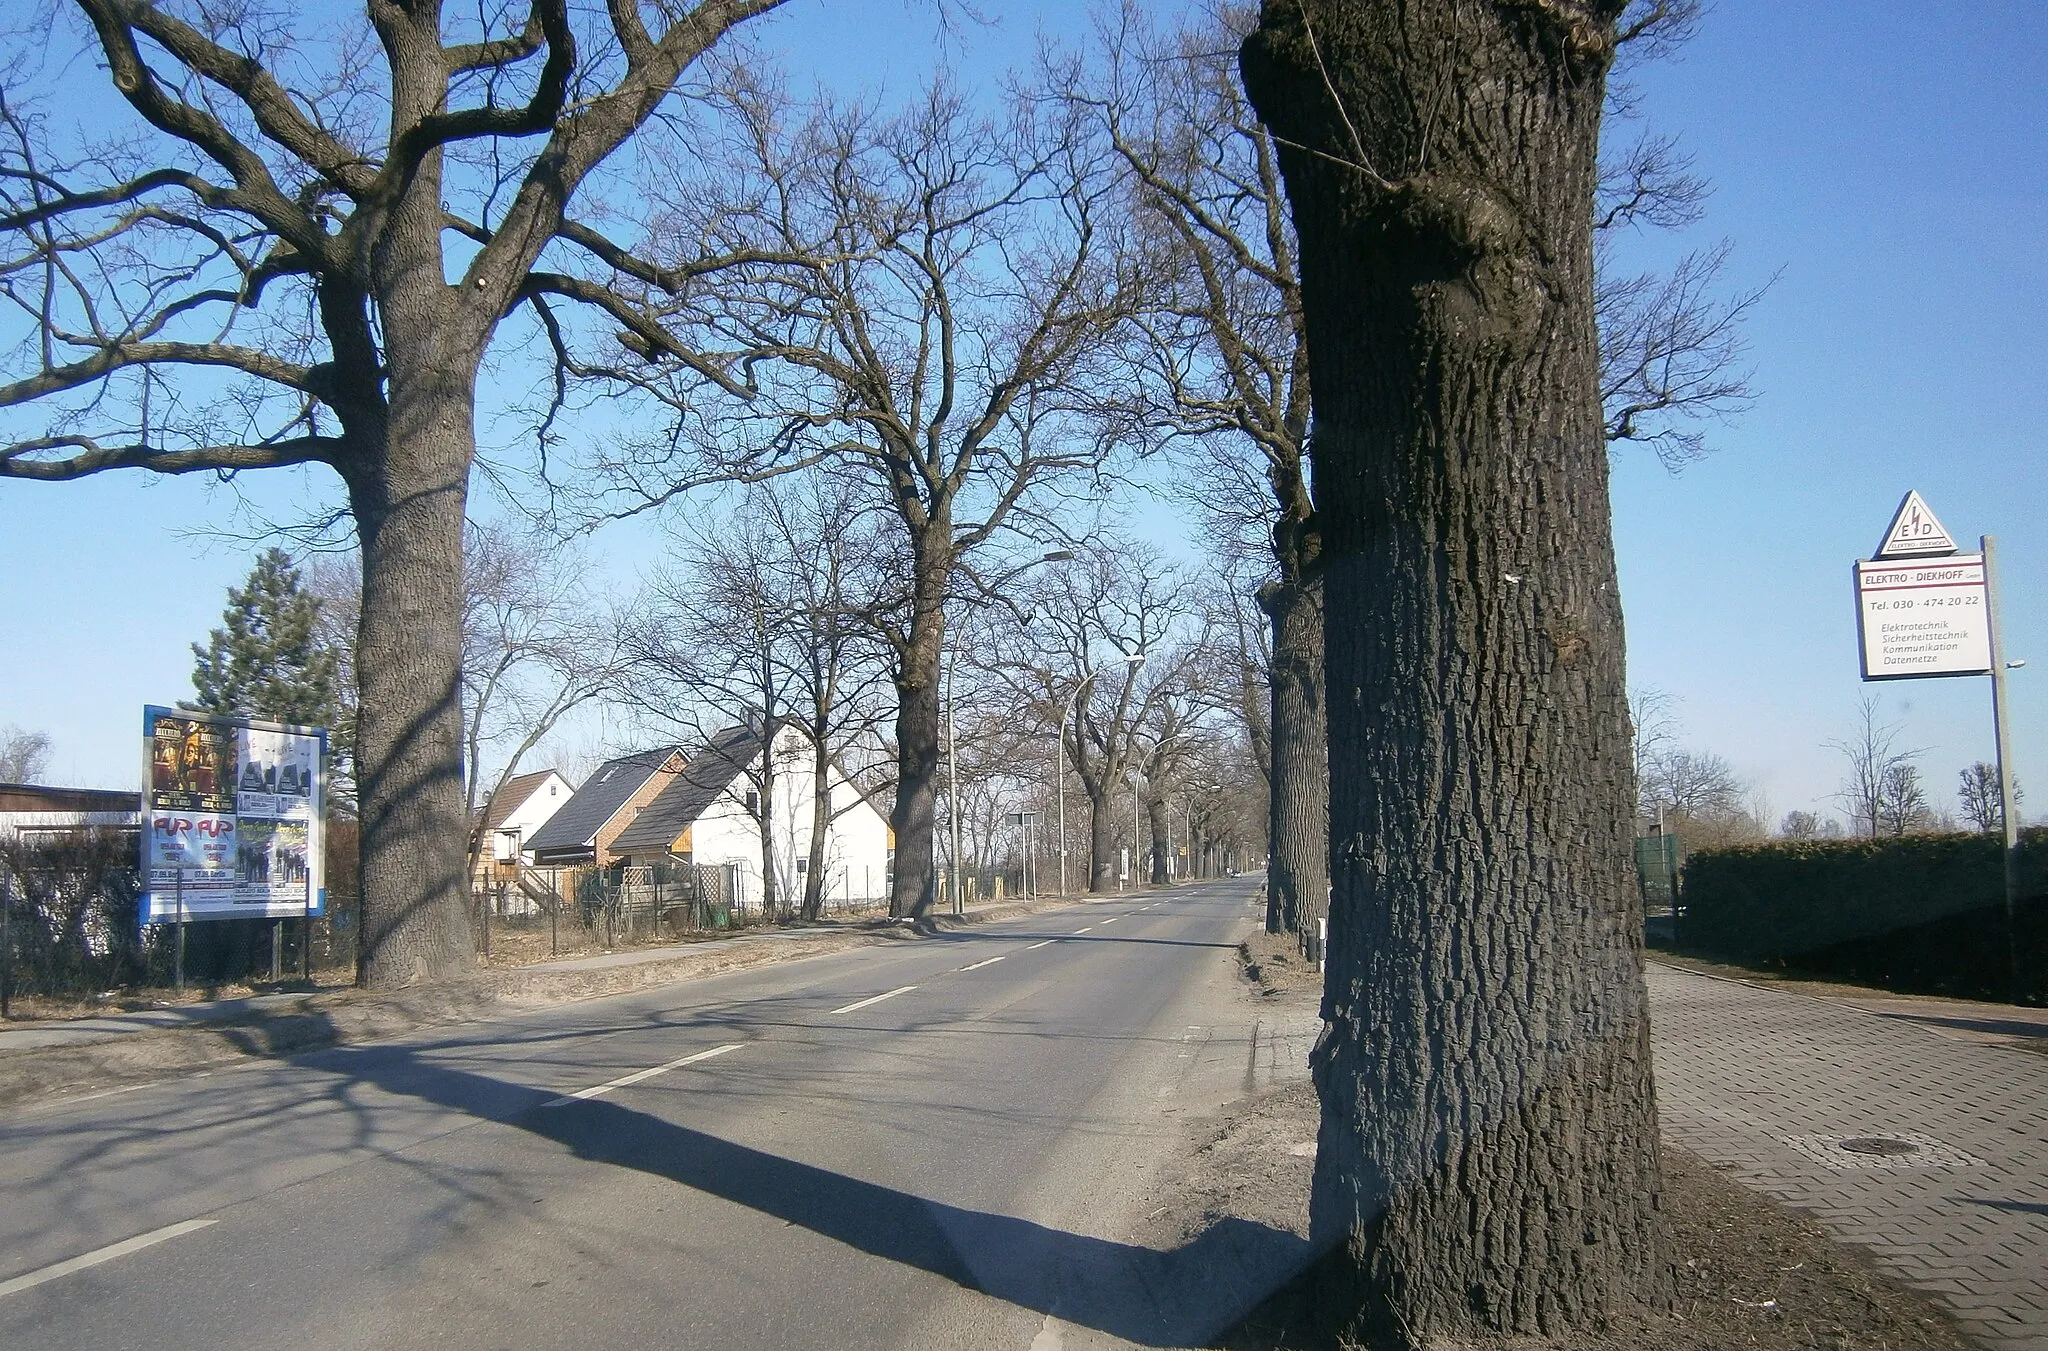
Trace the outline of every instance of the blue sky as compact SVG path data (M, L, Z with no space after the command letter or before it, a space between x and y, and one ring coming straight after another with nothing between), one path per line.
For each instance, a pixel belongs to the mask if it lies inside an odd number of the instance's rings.
M1787 4L1721 0L1686 51L1637 77L1648 123L1679 134L1715 190L1707 219L1684 243L1731 239L1737 281L1778 278L1748 324L1757 406L1712 436L1716 454L1674 477L1643 452L1617 457L1612 491L1633 681L1670 692L1686 744L1722 754L1759 787L1775 817L1797 807L1832 813L1843 761L1824 744L1849 732L1859 697L1875 690L1943 803L1961 767L1992 752L1987 681L1970 679L1860 684L1849 565L1870 552L1903 492L1916 487L1957 536L1998 536L2009 652L2036 662L2012 678L2016 760L2022 779L2040 784L2030 815L2048 812L2048 487L2040 446L2048 407L2048 10L2032 2L1953 7L1919 3ZM227 587L244 577L254 547L180 530L229 513L233 497L217 488L127 474L59 486L0 482L0 539L12 584L0 590L0 722L48 732L56 741L53 782L132 787L138 773L137 709L189 694L190 645L218 623ZM801 0L760 35L795 83L914 85L933 36L932 9L900 2L830 7ZM1071 32L1085 6L1014 7L998 29L962 28L953 53L973 81L1027 54L1034 25ZM244 489L276 511L336 496L331 476L310 471L251 477ZM624 567L645 545L627 536L599 540L599 554ZM1643 256L1668 255L1675 241L1644 240ZM1148 503L1148 534L1172 533Z

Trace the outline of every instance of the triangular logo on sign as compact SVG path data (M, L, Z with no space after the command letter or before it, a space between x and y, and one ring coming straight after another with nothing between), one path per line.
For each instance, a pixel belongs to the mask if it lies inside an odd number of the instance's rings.
M1958 546L1916 490L1907 493L1898 508L1875 555L1876 559L1945 555L1959 552Z

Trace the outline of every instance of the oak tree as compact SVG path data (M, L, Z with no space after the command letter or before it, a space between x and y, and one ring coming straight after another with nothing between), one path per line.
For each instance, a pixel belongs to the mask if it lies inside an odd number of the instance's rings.
M1657 1212L1660 1184L1639 907L1631 880L1634 800L1594 303L1593 220L1602 98L1623 0L1269 0L1240 57L1248 91L1276 140L1297 236L1315 403L1316 503L1324 540L1333 895L1323 1034L1311 1061L1324 1107L1310 1213L1324 1307L1341 1329L1376 1344L1408 1345L1488 1334L1557 1334L1667 1293Z
M650 189L670 238L680 241L679 264L639 274L662 327L627 331L624 356L585 368L588 377L667 397L677 414L669 434L622 445L599 469L632 509L663 504L695 483L753 479L824 464L861 485L863 503L887 514L897 575L873 615L891 654L897 699L892 913L922 917L936 898L934 823L940 772L940 685L951 609L979 598L988 584L976 560L1065 538L1057 509L1093 492L1112 447L1088 427L1078 390L1097 377L1141 280L1128 268L1113 200L1117 181L1084 124L1052 104L1016 99L987 116L942 77L893 115L862 104L796 108L776 91L738 80L728 94L735 133L695 164L678 166ZM708 246L730 265L684 267Z
M465 911L461 685L462 529L476 445L479 364L508 314L529 313L536 332L560 329L564 309L630 323L630 305L613 282L633 246L570 214L577 191L670 101L682 73L723 35L781 0L579 6L556 0L457 7L434 0L369 0L357 15L294 15L258 7L122 0L74 0L117 99L84 102L57 87L84 63L16 54L0 91L0 291L31 332L7 352L0 385L11 433L0 445L0 477L59 481L125 467L176 475L322 463L340 476L362 557L362 606L356 650L363 912L360 978L385 987L460 972L474 957Z

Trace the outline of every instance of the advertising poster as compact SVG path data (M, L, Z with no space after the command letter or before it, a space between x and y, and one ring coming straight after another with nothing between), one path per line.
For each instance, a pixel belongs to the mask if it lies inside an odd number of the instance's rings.
M322 830L326 731L153 706L145 709L144 730L148 779L142 847L146 886L140 913L142 923L233 918L290 918L324 913Z

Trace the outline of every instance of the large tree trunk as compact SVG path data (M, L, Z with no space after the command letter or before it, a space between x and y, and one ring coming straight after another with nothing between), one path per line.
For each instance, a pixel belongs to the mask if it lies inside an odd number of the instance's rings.
M1312 1059L1323 1111L1311 1212L1324 1314L1370 1344L1411 1346L1476 1334L1557 1334L1662 1295L1656 1122L1638 908L1630 885L1631 770L1592 311L1591 215L1598 122L1618 0L1271 1L1243 55L1248 88L1278 137L1301 250L1316 405L1316 486L1325 546L1334 900L1323 1034Z
M355 381L357 397L345 397L337 410L369 452L340 466L349 490L362 553L362 606L357 653L359 704L357 736L362 914L358 979L379 989L445 979L473 969L476 949L469 924L462 707L463 532L469 471L474 457L475 376L495 318L467 312L445 283L440 153L424 155L366 251L369 287L383 331L383 360L378 362L362 299L339 284L322 284L321 304L344 390ZM435 13L430 7L390 27L392 127L409 127L444 108L447 84ZM384 376L384 399L379 401L372 371Z
M1323 590L1319 574L1279 581L1262 589L1259 599L1272 624L1271 727L1267 932L1303 935L1313 958L1318 928L1328 909L1329 769L1325 711Z
M769 718L763 738L762 767L759 777L760 791L757 827L763 866L761 904L763 918L770 921L776 919L779 894L775 852L774 808L776 782L774 720Z
M1090 817L1090 892L1099 894L1115 890L1119 879L1116 851L1115 795L1113 789L1099 793L1091 790L1089 795Z
M907 671L896 680L899 703L896 725L899 778L890 823L896 839L890 903L891 916L920 918L928 914L936 900L934 843L939 757L939 703L937 671L933 670L913 676Z
M1150 882L1155 886L1165 886L1171 883L1168 860L1170 855L1170 821L1168 804L1164 798L1148 797L1144 805L1150 842L1148 850Z
M453 378L402 391L394 378L390 446L380 462L346 474L362 552L362 604L357 651L359 706L355 752L361 809L360 860L362 922L358 977L363 985L386 988L444 979L473 969L475 951L467 905L461 698L461 627L455 618L463 612L463 528L473 409L466 382Z
M801 914L805 921L817 921L822 915L827 881L825 877L827 835L832 821L830 772L832 765L825 726L819 722L810 729L813 754L812 824L807 857L807 872Z
M895 861L891 884L890 912L893 917L925 918L936 902L934 835L940 761L940 699L945 633L944 596L951 566L935 556L935 549L950 549L950 518L942 516L916 545L912 565L915 570L913 614L895 681L899 700L896 728L898 751L898 782L890 822L895 835ZM933 537L944 542L938 546L924 543Z

